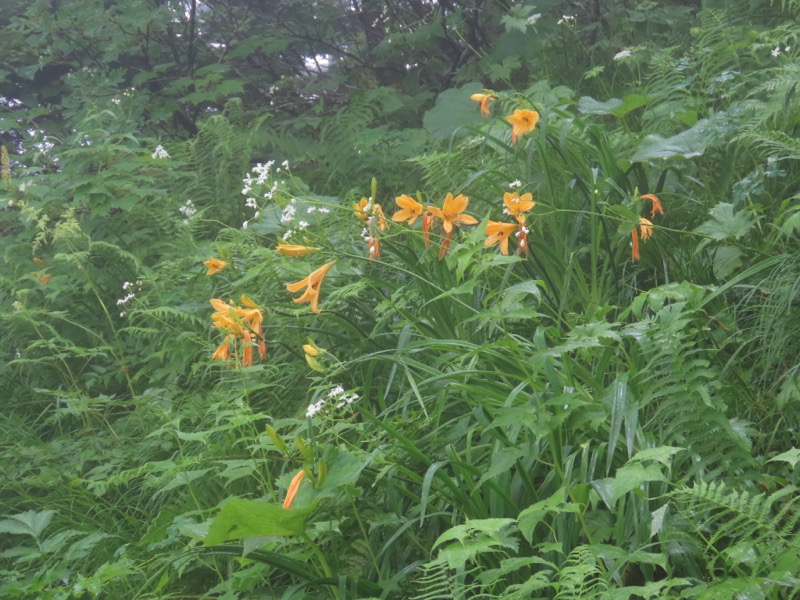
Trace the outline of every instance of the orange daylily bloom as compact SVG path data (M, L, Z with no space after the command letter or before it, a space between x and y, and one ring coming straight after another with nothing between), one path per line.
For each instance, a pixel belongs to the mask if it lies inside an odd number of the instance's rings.
M362 222L366 222L369 215L367 209L370 204L370 200L364 197L357 203L353 203L354 212L355 216Z
M279 255L290 257L301 257L319 250L319 248L301 245L289 244L279 242L275 250Z
M392 215L391 220L395 222L401 222L405 221L408 225L412 225L422 214L424 209L422 205L412 198L406 195L402 195L396 198L396 203L401 208Z
M654 218L656 214L664 215L663 207L658 197L652 194L645 194L640 197L641 200L651 200L651 219Z
M206 274L208 276L214 275L228 266L228 262L215 258L210 258L209 260L204 262L204 266L206 266L208 270Z
M372 217L377 219L377 224L380 230L383 231L389 228L389 224L385 216L380 204L376 203L373 206L372 213L373 213Z
M533 131L540 117L539 112L525 109L518 109L512 114L505 118L512 126L512 144L516 144L517 138L520 136Z
M517 229L517 225L513 223L496 222L490 220L487 225L485 231L487 238L484 242L484 246L487 247L499 244L501 253L508 256L509 248L509 238Z
M241 338L242 347L242 366L251 366L253 362L253 354L254 340L259 356L263 361L266 357L267 350L262 331L263 317L262 312L252 300L243 295L241 301L245 308L229 304L219 299L211 299L210 302L215 309L212 318L214 326L227 333L223 342L213 354L212 360L227 360L230 356L230 345L233 344L236 353Z
M481 112L485 116L490 116L490 112L488 107L488 103L496 98L496 96L492 94L487 94L478 93L470 95L471 100L479 103Z
M283 509L291 509L294 499L305 476L305 472L302 468L293 478L290 483L283 505Z
M638 226L633 227L631 231L632 245L632 261L635 262L639 261L640 257L639 246L639 235L641 235L642 240L647 240L652 236L653 230L653 224L647 218L640 217Z
M306 287L305 292L299 297L292 300L296 303L310 303L311 310L316 313L320 312L318 307L319 295L322 282L327 273L335 263L334 261L324 265L316 270L300 281L286 285L288 292L295 293Z
M429 206L428 209L434 216L443 220L443 227L446 233L451 233L454 226L465 224L470 225L479 223L475 218L469 215L463 214L466 209L469 202L469 198L461 194L455 197L449 192L444 201L442 210L434 206Z
M503 201L505 206L504 213L518 218L535 207L536 203L533 201L531 193L526 193L521 196L516 192L504 194Z

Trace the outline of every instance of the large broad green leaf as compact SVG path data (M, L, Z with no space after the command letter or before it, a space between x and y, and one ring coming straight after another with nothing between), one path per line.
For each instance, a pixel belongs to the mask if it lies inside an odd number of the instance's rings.
M717 241L728 240L737 240L743 236L752 228L756 221L755 218L743 210L734 213L734 205L730 203L722 203L718 204L709 211L711 218L698 227L695 231L700 234L708 236Z
M10 516L12 517L0 521L0 533L27 535L37 538L39 538L55 514L53 510L38 511L29 511Z
M623 105L623 100L617 98L613 98L603 102L597 100L589 96L582 96L578 102L578 110L583 114L592 114L603 115L612 114L613 111Z
M310 506L302 508L285 509L273 503L235 498L230 500L224 504L220 512L212 522L204 542L206 546L216 545L230 540L244 539L259 536L288 536L301 535L305 530L306 519L314 507Z
M482 91L482 85L477 83L469 83L460 88L447 90L437 96L435 106L424 114L423 121L424 128L432 135L439 138L448 138L454 135L466 135L468 131L465 126L470 125L479 126L482 119L478 105L470 99L471 95Z
M631 160L638 162L657 159L665 159L677 156L688 158L702 155L708 145L712 140L706 131L710 123L706 118L698 122L688 130L668 138L664 138L658 135L648 135L642 142Z

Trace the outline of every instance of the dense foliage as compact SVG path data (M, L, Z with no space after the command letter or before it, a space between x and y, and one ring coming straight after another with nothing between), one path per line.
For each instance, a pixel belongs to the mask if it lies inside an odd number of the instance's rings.
M182 1L5 0L0 18L0 251L0 393L5 400L0 440L0 598L119 598L551 599L790 598L800 594L800 129L800 2L759 0L717 3L369 0Z

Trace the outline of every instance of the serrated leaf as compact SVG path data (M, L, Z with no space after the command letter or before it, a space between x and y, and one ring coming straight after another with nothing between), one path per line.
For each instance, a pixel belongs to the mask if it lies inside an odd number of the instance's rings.
M313 510L313 506L301 508L285 509L278 505L263 501L258 501L234 498L225 503L221 510L213 520L203 544L207 546L217 545L230 540L236 540L259 536L292 536L304 534L307 517Z
M722 203L718 204L709 211L710 219L698 227L695 231L700 234L708 236L717 241L728 240L737 240L746 234L752 228L756 221L754 217L743 210L734 213L734 205L730 203Z

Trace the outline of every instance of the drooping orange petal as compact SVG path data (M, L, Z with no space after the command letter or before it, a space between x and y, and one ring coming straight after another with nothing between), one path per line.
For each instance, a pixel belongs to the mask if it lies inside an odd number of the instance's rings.
M647 218L640 217L640 223L639 227L642 240L646 240L650 238L653 232L653 224Z
M490 111L488 105L488 103L496 97L492 94L485 94L477 93L471 95L470 98L473 101L478 102L480 107L481 113L485 116L490 116Z
M632 247L632 262L636 262L640 260L639 243L637 228L635 227L631 229Z
M423 237L426 248L430 246L430 232L433 226L435 217L433 213L428 210L423 214L422 219L422 225Z
M302 468L293 478L290 483L283 505L283 509L291 509L293 502L305 475L305 471Z
M318 305L319 295L322 282L326 274L335 263L335 260L324 265L299 282L291 283L286 285L288 291L294 293L305 287L304 293L299 297L292 300L296 303L310 303L311 310L316 313L320 312Z
M653 194L646 194L641 196L642 200L651 200L651 219L655 217L656 214L663 215L664 213L662 205L660 199Z

